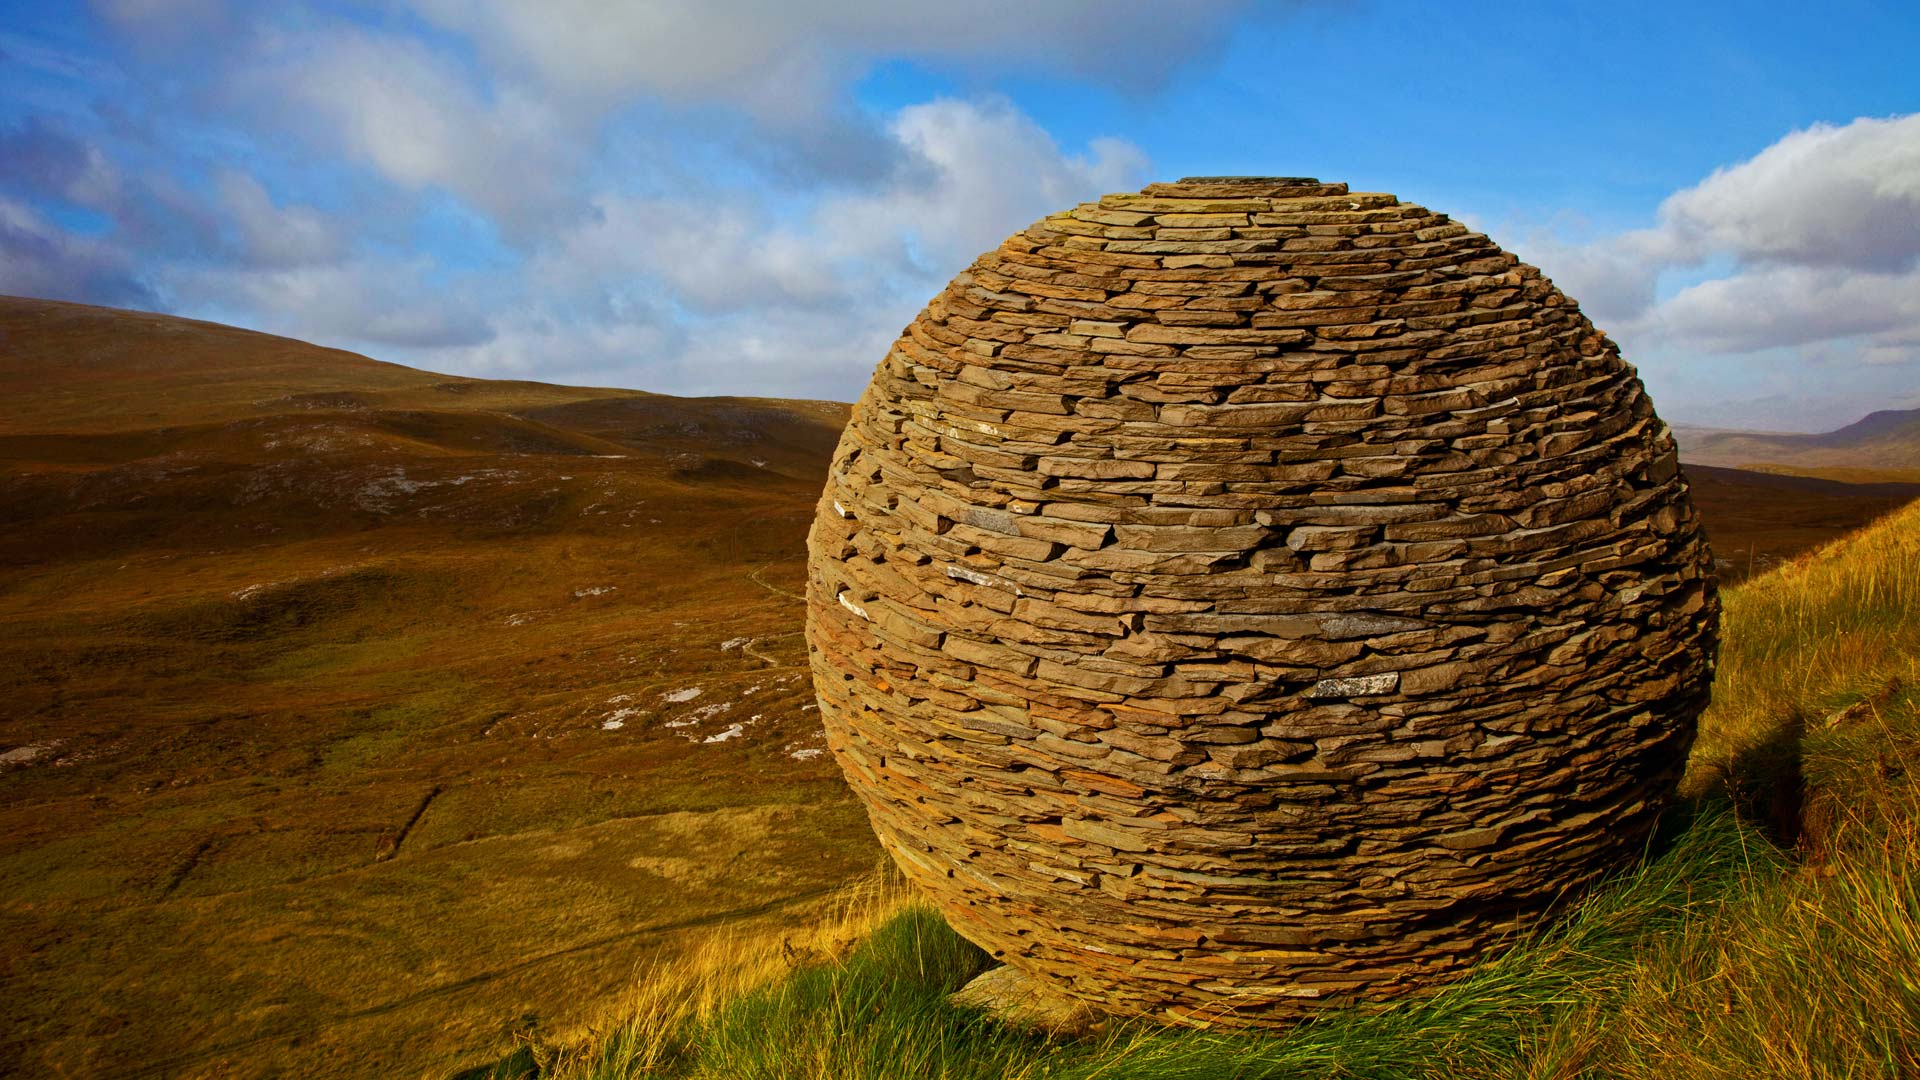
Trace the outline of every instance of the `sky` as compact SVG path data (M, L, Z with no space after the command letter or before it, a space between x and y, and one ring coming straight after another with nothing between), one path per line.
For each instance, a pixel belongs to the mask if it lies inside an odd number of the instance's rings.
M292 3L168 0L0 1L0 292L175 313L279 333L435 371L693 394L853 399L902 326L972 258L1049 211L1184 175L1306 175L1397 195L1463 221L1543 270L1619 343L1671 423L1784 431L1832 430L1877 409L1920 406L1920 8L1908 2L1563 4L1169 0L382 0Z

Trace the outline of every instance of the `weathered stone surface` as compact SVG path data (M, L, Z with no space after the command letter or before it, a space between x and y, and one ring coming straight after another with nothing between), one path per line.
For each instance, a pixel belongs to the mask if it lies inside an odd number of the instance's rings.
M955 928L1008 963L996 977L1110 1012L1229 1024L1280 1025L1331 1003L1383 999L1444 980L1547 906L1635 857L1676 780L1710 681L1718 609L1707 556L1668 433L1617 350L1537 271L1427 209L1313 180L1233 177L1158 184L1053 216L984 255L927 306L879 366L838 447L810 540L808 642L828 740L901 869L939 901Z
M1064 994L1050 984L1009 965L999 965L983 973L948 998L958 1006L982 1009L993 1014L1010 1025L1058 1037L1080 1037L1095 1029L1103 1017L1083 1001ZM1069 881L1080 876L1065 868L1049 867Z

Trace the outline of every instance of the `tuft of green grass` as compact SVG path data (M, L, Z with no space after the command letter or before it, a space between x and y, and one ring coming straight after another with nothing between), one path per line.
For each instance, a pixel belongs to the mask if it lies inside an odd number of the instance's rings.
M854 1077L897 1075L940 1077L992 1077L1002 1075L1036 1046L985 1017L950 1008L945 998L989 964L983 952L951 932L935 911L916 904L881 925L841 963L811 965L735 999L686 1030L669 1064L689 1070L685 1075L765 1080L791 1075L796 1062L812 1075Z

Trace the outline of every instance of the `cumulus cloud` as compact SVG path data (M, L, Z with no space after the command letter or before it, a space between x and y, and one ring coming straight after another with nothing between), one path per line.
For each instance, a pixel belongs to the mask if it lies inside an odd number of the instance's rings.
M24 204L62 212L79 210L101 219L104 228L85 234L90 243L113 246L125 257L222 258L234 251L223 208L193 187L164 172L129 169L115 162L100 142L81 138L41 117L31 118L18 129L0 135L0 191L10 192Z
M213 95L251 118L253 126L299 135L324 152L344 156L408 191L446 191L489 218L517 242L562 224L582 205L586 173L616 117L629 120L622 137L660 141L667 154L689 138L730 144L727 152L770 184L886 185L902 166L900 142L874 116L852 107L849 86L880 56L911 56L937 63L996 68L1040 63L1130 88L1151 85L1218 42L1243 0L1193 0L1172 19L1166 6L1127 0L1058 0L1048 4L995 0L969 5L902 4L894 0L849 0L803 5L756 0L675 0L617 5L581 0L537 4L418 1L412 6L446 32L421 34L402 24L361 25L318 17L280 25L261 15L244 34L237 64L209 55ZM185 0L111 0L114 18L131 29L164 20L153 14ZM222 5L188 5L181 20L217 18ZM637 107L652 130L630 131Z
M1790 133L1749 160L1718 169L1706 179L1663 200L1655 225L1576 246L1537 236L1529 245L1553 274L1595 317L1632 323L1657 307L1662 274L1717 261L1730 266L1735 276L1756 275L1752 281L1736 284L1726 277L1698 285L1666 301L1657 321L1671 329L1685 329L1701 318L1697 338L1732 343L1746 338L1709 329L1717 304L1734 296L1786 298L1779 287L1788 281L1811 282L1814 275L1780 276L1780 268L1821 269L1823 292L1858 291L1859 298L1817 319L1822 338L1872 331L1900 318L1879 278L1920 265L1920 113L1891 119L1862 118L1842 126L1820 124ZM1840 289L1856 275L1858 290Z
M1137 0L988 0L965 6L856 0L797 5L761 0L677 0L611 5L585 0L261 7L216 0L92 0L97 21L119 33L129 88L167 80L165 108L143 90L0 133L9 281L25 291L148 304L337 344L439 369L619 383L685 391L852 396L911 312L970 258L1047 211L1142 181L1146 157L1124 140L1097 139L1068 148L1008 101L975 95L882 110L857 105L853 84L878 61L904 60L963 76L1045 68L1130 91L1148 88L1216 45L1246 0L1198 0L1174 9Z
M1819 124L1790 133L1747 160L1726 166L1662 201L1653 225L1575 245L1537 234L1526 245L1529 254L1635 357L1650 380L1676 386L1682 408L1698 416L1728 415L1726 402L1712 400L1729 378L1745 386L1775 386L1769 397L1746 405L1780 427L1835 426L1874 408L1920 404L1910 377L1903 391L1896 371L1920 364L1920 114L1889 118L1863 118L1844 125ZM1853 371L1851 378L1813 377L1814 369ZM1710 381L1687 376L1688 368L1715 375ZM1733 376L1728 364L1746 365L1746 374Z
M1147 165L1143 152L1124 140L1096 139L1084 154L1067 154L1038 124L1003 100L975 102L947 99L903 108L885 128L901 166L876 190L824 197L796 218L782 219L768 201L746 194L673 198L602 195L589 218L569 229L536 262L537 278L576 285L645 277L662 285L684 307L707 315L764 308L856 308L904 291L922 294L1009 233L1052 210L1104 192L1138 185Z
M252 313L246 324L264 330L327 343L351 342L360 347L446 348L480 346L495 337L480 297L436 279L435 267L425 259L387 260L364 256L338 262L299 266L173 265L155 275L168 294L184 309L214 312L241 311Z
M1697 257L1722 251L1748 262L1831 267L1885 272L1909 268L1920 262L1920 113L1891 119L1862 118L1843 126L1820 124L1787 135L1749 160L1717 171L1699 184L1669 197L1661 207L1662 231L1671 237L1677 254Z
M1920 263L1920 114L1890 119L1860 119L1843 126L1819 125L1791 133L1748 160L1722 169L1662 202L1656 225L1576 246L1536 237L1530 245L1537 258L1596 318L1618 323L1621 333L1650 332L1713 351L1744 351L1863 335L1910 333L1920 322L1911 273ZM1661 297L1661 279L1702 266L1720 268Z
M777 225L768 209L744 197L699 200L602 194L594 199L588 219L568 229L534 259L530 277L546 286L572 290L602 290L609 305L636 288L665 287L684 309L703 314L718 314L771 305L807 307L844 302L850 282L837 278L799 232Z
M1578 299L1584 311L1596 321L1609 325L1640 318L1656 301L1660 274L1676 262L1677 248L1671 235L1660 229L1640 229L1579 243L1569 243L1548 232L1538 231L1527 237L1523 247L1529 259L1544 269L1567 294Z
M752 396L778 396L812 399L853 400L918 304L896 302L851 313L781 310L728 320L693 333L673 355L672 377L683 393Z
M485 84L454 58L418 39L339 25L293 32L266 32L249 60L223 91L262 124L303 133L323 150L370 167L391 182L414 193L437 188L455 195L507 228L530 228L556 209L583 160L585 120L506 82Z
M0 194L18 195L5 222L10 280L26 291L148 304L354 348L445 370L610 382L689 391L852 396L903 321L954 271L1009 232L1062 205L1140 182L1145 155L1127 142L1100 138L1068 150L1005 99L943 99L886 111L857 107L851 84L886 57L982 71L1043 63L1128 88L1150 85L1215 42L1241 0L1197 0L1171 19L1163 5L1072 0L1040 5L991 0L966 8L854 0L795 6L757 0L520 4L395 4L378 17L367 7L262 8L217 0L94 0L95 15L121 35L133 85L168 79L170 107L156 114L143 94L0 132Z
M1886 335L1884 344L1920 342L1920 273L1891 274L1802 266L1772 266L1690 285L1654 309L1647 321L1648 330L1679 343L1715 353L1739 353L1865 336L1871 339Z
M0 161L5 161L5 184L25 194L39 196L89 208L103 209L118 201L121 177L100 149L49 123L43 116L28 117L17 129L0 133Z
M636 385L631 376L640 371L653 378L637 384L686 394L685 384L672 381L679 373L675 365L688 343L684 327L657 312L643 296L604 310L563 295L525 298L495 319L487 341L465 347L403 347L385 352L384 358L436 370L489 377L527 378L578 385Z
M1247 0L1191 0L1174 8L1141 0L980 0L965 4L928 3L923 0L836 0L799 4L778 0L664 0L612 5L593 0L558 0L534 5L507 0L411 0L413 9L474 46L491 70L533 96L571 112L614 109L638 98L696 111L668 122L702 125L704 139L731 138L738 156L762 159L769 180L865 185L882 181L898 164L892 143L871 116L849 106L849 88L880 57L908 57L937 66L982 71L1056 70L1125 90L1148 90L1220 44L1233 15L1248 6ZM748 121L739 132L710 122L713 106Z
M224 170L215 178L221 213L232 229L241 260L249 266L271 268L333 261L342 255L344 246L336 220L310 207L277 204L254 176L233 170Z
M1124 139L1093 139L1086 154L1065 154L1047 131L1002 99L978 103L941 100L902 109L888 130L906 153L908 164L894 184L880 192L828 201L818 215L821 233L843 244L871 247L895 237L907 237L922 271L943 278L1014 230L1054 210L1106 192L1139 186L1148 168L1146 153Z
M1096 139L1081 153L1068 152L1034 121L1005 101L942 99L901 109L884 127L900 166L879 189L824 197L803 209L782 211L771 199L746 192L673 198L601 194L592 213L556 236L531 262L525 280L553 306L564 305L581 326L608 328L634 320L657 326L674 311L684 334L652 337L653 356L595 352L595 363L619 366L637 382L708 392L852 396L902 324L947 278L1011 232L1062 206L1140 184L1147 163L1140 149L1118 139ZM501 342L439 359L442 364L504 366L542 336L503 328Z

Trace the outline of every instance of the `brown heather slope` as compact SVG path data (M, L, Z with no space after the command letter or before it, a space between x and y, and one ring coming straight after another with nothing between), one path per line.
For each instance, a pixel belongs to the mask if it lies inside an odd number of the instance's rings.
M1748 471L1689 463L1683 466L1723 583L1733 583L1769 569L1861 527L1920 496L1920 482L1847 483L1818 477Z
M0 778L0 978L11 1012L0 1032L0 1075L89 1076L429 1075L503 1047L517 1029L579 1026L645 962L671 955L683 927L742 918L783 918L872 868L878 850L821 746L799 634L804 531L845 406L827 403L705 399L448 378L215 324L32 300L0 299Z
M0 983L12 1010L0 1034L0 1076L427 1076L498 1054L520 1030L561 1033L597 1018L642 965L669 957L693 928L740 920L777 923L869 869L879 852L820 743L800 638L803 537L846 406L833 403L707 399L445 377L212 323L0 297ZM1744 573L1746 545L1780 556L1870 518L1899 493L1785 484L1780 478L1689 468L1723 574Z

